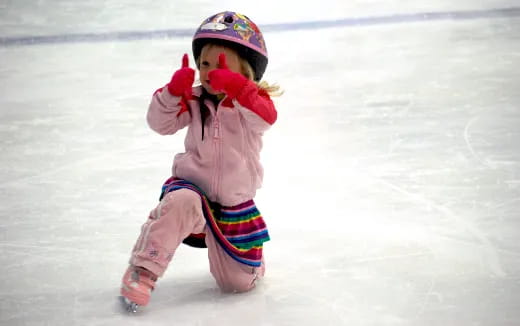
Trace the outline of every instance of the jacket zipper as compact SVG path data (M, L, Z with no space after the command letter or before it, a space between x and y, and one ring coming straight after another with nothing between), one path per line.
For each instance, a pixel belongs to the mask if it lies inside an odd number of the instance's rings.
M214 127L214 132L213 139L214 143L215 161L215 170L214 168L215 174L213 180L213 192L215 195L215 201L219 203L219 193L221 168L220 155L221 157L220 149L221 151L220 144L220 122L218 116L218 109L215 114Z

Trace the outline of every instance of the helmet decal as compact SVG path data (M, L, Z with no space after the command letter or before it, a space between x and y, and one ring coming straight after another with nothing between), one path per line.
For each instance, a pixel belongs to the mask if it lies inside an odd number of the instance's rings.
M200 27L201 30L207 30L222 31L228 28L229 27L224 24L220 23L215 23L211 22L205 24Z
M249 41L250 37L254 34L254 31L249 28L246 23L236 23L233 27L236 32L241 36L243 40Z

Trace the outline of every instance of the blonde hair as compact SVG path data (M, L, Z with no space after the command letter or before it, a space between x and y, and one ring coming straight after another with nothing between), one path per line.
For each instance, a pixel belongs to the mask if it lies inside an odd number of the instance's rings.
M258 81L260 82L256 82L257 86L262 90L266 91L269 95L270 96L281 96L283 93L279 85L275 84L269 84L268 82L264 81ZM254 75L255 75L254 71L252 67L247 60L246 60L239 56L239 58L241 66L242 74L247 78L250 80L254 80Z
M242 75L243 75L250 80L254 81L255 74L254 70L247 60L243 58L233 49L221 44L212 43L208 43L202 47L203 49L207 47L208 51L212 47L217 46L226 48L231 50L236 53L238 58L240 62ZM283 92L278 84L270 84L263 80L256 83L259 89L263 90L269 94L269 96L282 96ZM197 59L196 64L197 68L200 69L200 55Z

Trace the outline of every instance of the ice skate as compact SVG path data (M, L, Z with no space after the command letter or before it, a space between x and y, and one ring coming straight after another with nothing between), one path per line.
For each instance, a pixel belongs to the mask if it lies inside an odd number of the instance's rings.
M121 303L123 308L126 312L133 313L137 313L139 306L139 305L131 301L127 298L123 296L120 296L118 297Z
M136 313L139 306L146 306L150 299L151 293L154 288L157 277L149 271L141 267L129 266L123 277L121 288L121 301L127 311Z

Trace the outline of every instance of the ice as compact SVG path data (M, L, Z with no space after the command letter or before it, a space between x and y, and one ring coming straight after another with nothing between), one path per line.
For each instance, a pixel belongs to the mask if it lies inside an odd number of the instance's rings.
M0 325L455 325L520 325L520 69L520 10L514 1L370 1L275 2L145 1L1 1L0 5L0 240ZM170 137L158 136L146 126L145 115L151 94L168 81L173 71L180 66L182 54L191 51L191 37L160 39L85 41L7 45L7 38L74 35L87 33L146 32L194 28L208 15L226 9L244 12L259 24L282 27L264 33L271 60L264 79L280 84L286 93L276 100L280 120L266 133L262 160L267 174L256 201L268 224L272 240L265 245L267 276L254 291L237 295L221 294L210 274L205 251L181 246L164 278L159 281L149 306L133 316L121 310L117 299L119 284L140 227L157 201L162 182L169 176L173 155L183 149L183 134ZM510 7L499 15L338 26L330 28L317 24L315 29L290 29L287 23L427 13L488 12Z

